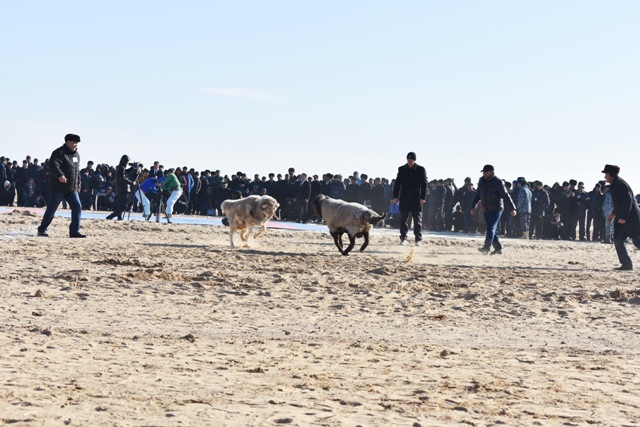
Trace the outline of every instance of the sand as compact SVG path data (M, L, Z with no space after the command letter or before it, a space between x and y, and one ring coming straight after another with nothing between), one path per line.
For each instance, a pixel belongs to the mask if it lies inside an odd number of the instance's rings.
M477 251L480 239L428 233L422 247L399 246L396 231L375 230L368 250L341 257L327 232L270 230L247 248L230 249L225 227L90 220L81 222L88 239L68 239L69 219L55 218L48 238L34 237L40 217L32 211L18 210L0 216L3 272L0 287L0 424L34 426L67 425L100 426L312 426L557 425L640 425L640 285L637 272L612 272L617 263L613 246L593 243L505 240L508 249L503 256L484 256ZM630 248L632 258L640 267L640 254Z

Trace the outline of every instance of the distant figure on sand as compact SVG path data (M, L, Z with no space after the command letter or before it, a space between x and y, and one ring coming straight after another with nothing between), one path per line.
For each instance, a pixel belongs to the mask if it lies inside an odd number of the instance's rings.
M498 233L498 227L505 205L510 212L511 217L515 217L517 214L514 204L502 180L496 176L492 165L485 165L481 171L483 175L478 184L476 193L472 203L472 207L471 214L475 216L477 203L481 201L486 225L486 236L484 245L478 250L484 254L489 254L493 245L494 251L490 253L493 255L502 254L502 246L499 240Z
M608 221L614 221L614 243L621 266L614 270L627 271L633 270L633 265L626 248L625 243L629 237L635 246L640 249L640 210L634 196L634 194L627 182L618 176L620 169L618 166L606 164L602 173L605 173L605 179L610 185L611 200L613 204L613 212L608 216Z

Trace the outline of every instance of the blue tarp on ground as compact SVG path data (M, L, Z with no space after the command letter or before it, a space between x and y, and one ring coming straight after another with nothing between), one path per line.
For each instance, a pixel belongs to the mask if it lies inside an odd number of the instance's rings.
M194 216L184 215L173 215L171 219L174 224L193 224L204 225L223 226L221 217ZM317 231L328 232L327 226L316 224L304 224L282 221L271 221L267 223L267 228L296 230L307 231ZM27 210L36 213L41 216L43 215L45 210L41 208L26 208L0 207L0 214L4 214L9 213L15 210ZM82 211L82 219L105 219L109 212ZM59 209L55 212L57 217L71 218L71 210ZM136 221L145 221L141 213L131 213L129 220ZM166 222L166 218L161 214L160 222ZM151 222L156 222L156 217L152 215ZM127 220L128 215L125 215L125 220Z

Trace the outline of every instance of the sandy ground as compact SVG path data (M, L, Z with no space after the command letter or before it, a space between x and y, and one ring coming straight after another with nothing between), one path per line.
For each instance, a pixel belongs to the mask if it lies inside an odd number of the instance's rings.
M76 425L89 426L288 426L566 425L640 425L640 285L637 272L612 272L618 261L611 245L571 242L505 241L510 248L503 256L485 256L476 251L480 240L428 234L421 248L399 246L396 233L374 231L369 249L341 257L327 233L270 230L248 248L230 249L225 227L83 220L88 239L67 239L69 219L55 218L48 238L35 238L39 216L26 210L0 215L3 272L0 289L0 424L34 426ZM640 267L640 254L630 248L632 257Z

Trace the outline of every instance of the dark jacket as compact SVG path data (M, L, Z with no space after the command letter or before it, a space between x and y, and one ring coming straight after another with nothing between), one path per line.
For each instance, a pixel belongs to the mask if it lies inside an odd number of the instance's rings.
M370 201L371 197L372 186L369 182L363 181L361 185L360 186L358 193L358 203L363 204L367 201Z
M80 183L80 157L78 151L72 152L65 144L52 152L48 165L50 176L50 189L55 192L70 193L78 190ZM63 183L58 180L61 176L66 176L67 182Z
M561 209L561 213L563 221L568 221L571 210L571 191L560 188L554 195L553 200L557 208Z
M389 209L387 209L389 202L386 195L386 189L384 185L380 184L381 185L373 185L370 195L371 206L374 211L378 213L384 213Z
M614 235L617 234L617 231L620 226L624 227L628 237L634 237L640 235L640 209L637 204L633 193L629 185L623 179L616 177L612 183L610 189L613 206L613 213L616 217L616 223L614 229ZM618 224L619 219L624 219L626 224Z
M473 208L477 205L478 201L482 201L482 205L484 212L491 212L502 211L506 204L507 210L511 211L515 209L513 202L505 187L504 182L495 175L488 180L481 178L478 183L477 190L472 204Z
M301 202L305 200L310 200L311 186L309 182L307 180L303 181L296 181L296 188L295 197L296 201Z
M130 187L133 182L127 175L126 166L129 161L129 157L127 155L123 155L118 166L116 168L116 179L115 183L116 191L116 195L120 196L125 195L130 192L131 188Z
M358 202L359 187L357 183L351 183L347 185L343 194L343 199L347 202Z
M532 207L531 214L535 216L544 216L550 204L550 197L548 193L544 189L538 190L537 189L532 192Z
M342 199L344 194L345 188L344 184L340 181L335 179L330 182L328 186L329 190L329 195L331 198L338 199Z
M476 193L476 191L473 187L469 189L465 186L460 188L457 192L455 201L460 204L461 208L463 212L467 212L474 207L472 203Z
M603 205L605 196L602 192L591 191L590 196L589 213L593 216L598 215L602 216Z
M407 164L399 167L393 190L393 198L399 198L399 207L401 211L420 211L422 208L419 200L426 200L427 186L427 176L425 168L415 163L413 168L409 168Z
M576 208L581 212L583 213L589 208L590 202L590 197L589 193L583 192L584 193L576 192L575 195L576 204Z

